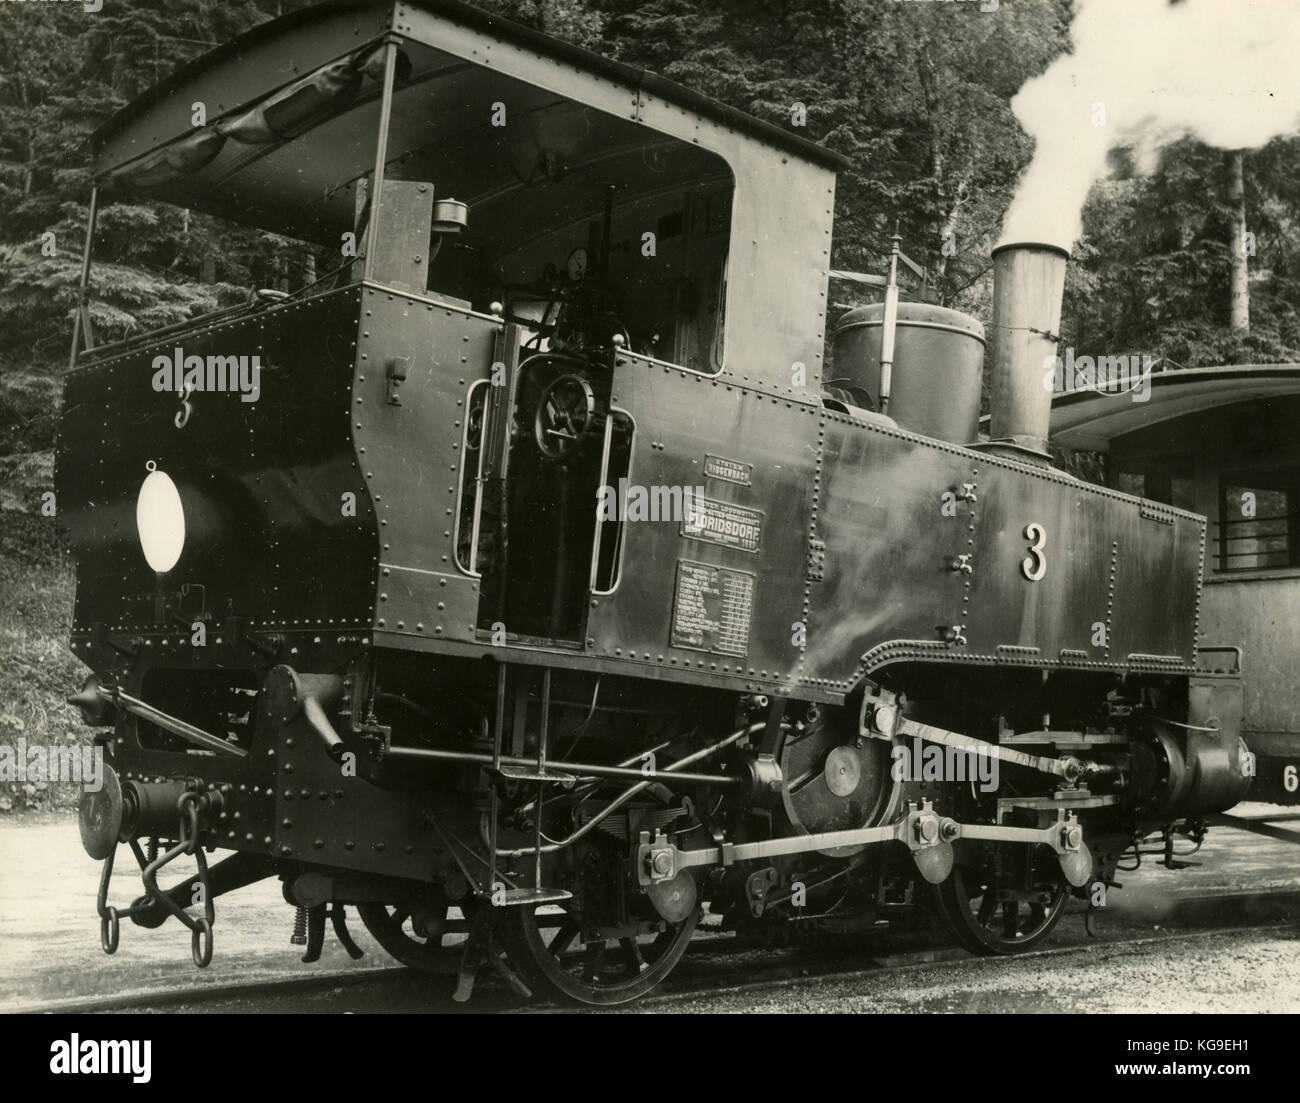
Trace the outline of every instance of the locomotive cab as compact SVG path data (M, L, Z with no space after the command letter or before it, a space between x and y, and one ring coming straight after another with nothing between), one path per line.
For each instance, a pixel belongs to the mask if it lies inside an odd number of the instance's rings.
M109 346L94 347L89 314L81 311L79 363L108 369L84 373L86 401L72 390L63 471L155 466L221 518L221 532L244 531L207 555L243 564L242 581L185 575L187 594L204 594L202 612L249 618L267 625L330 620L319 593L280 594L267 555L285 530L337 528L332 519L249 485L278 478L254 461L231 484L227 472L176 470L196 461L185 440L215 432L252 438L278 458L322 448L317 417L349 418L356 447L403 454L399 482L451 469L451 525L432 533L383 514L380 471L336 490L355 499L360 526L390 530L331 542L338 573L356 574L370 539L405 573L416 608L380 618L381 575L368 563L378 594L351 593L345 620L413 634L432 619L441 638L474 641L501 625L510 637L574 644L587 638L591 599L616 587L624 557L622 516L594 519L588 503L629 477L637 451L657 456L656 426L637 447L633 415L618 408L616 355L627 373L661 362L704 376L733 376L813 399L819 392L834 154L649 75L589 56L517 27L502 38L495 22L461 4L338 4L258 30L198 61L116 117L95 136L97 180L104 189L158 199L278 235L281 279L248 306ZM129 447L75 457L78 417L95 420L95 383L139 373L162 352L175 354L163 388L136 396L149 410L147 428ZM82 623L135 624L141 613L108 608L127 591L156 626L190 615L176 593L146 598L156 579L138 563L129 525L109 558L129 558L130 567L84 589L102 595ZM242 408L214 393L212 365L231 355L258 357L266 398L244 391ZM344 341L357 347L351 406L379 403L373 419L343 413ZM295 412L277 433L257 414L290 395ZM689 489L701 484L702 455L681 478L656 480ZM330 463L358 464L333 432ZM526 534L530 552L510 560L510 534ZM179 571L193 564L204 533L196 531ZM93 499L84 485L69 489L69 505ZM298 25L310 25L288 53L282 44ZM825 197L792 206L789 194ZM487 400L499 385L507 403Z

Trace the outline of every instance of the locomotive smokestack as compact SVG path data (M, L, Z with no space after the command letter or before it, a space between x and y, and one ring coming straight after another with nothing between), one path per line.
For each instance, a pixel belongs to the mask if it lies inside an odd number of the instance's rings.
M1046 456L1052 389L1044 384L1045 368L1056 354L1068 253L1057 246L1034 243L1015 243L999 246L992 252L995 267L992 343L990 443Z

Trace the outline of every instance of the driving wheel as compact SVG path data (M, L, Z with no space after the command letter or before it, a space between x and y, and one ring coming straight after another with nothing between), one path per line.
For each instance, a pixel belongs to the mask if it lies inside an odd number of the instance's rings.
M1069 892L1055 853L1049 846L1001 845L982 849L980 866L955 864L949 877L936 888L938 912L945 926L964 947L980 955L1009 955L1025 951L1046 939L1064 912Z

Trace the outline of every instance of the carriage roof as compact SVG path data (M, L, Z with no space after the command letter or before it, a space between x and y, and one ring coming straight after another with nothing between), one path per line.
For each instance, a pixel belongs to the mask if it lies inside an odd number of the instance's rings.
M1054 396L1051 417L1051 437L1056 443L1078 450L1106 452L1116 439L1159 423L1212 409L1264 399L1275 399L1300 395L1300 364L1274 364L1266 365L1231 365L1157 372L1150 376L1151 389L1148 401L1134 402L1128 394L1117 396L1097 386Z

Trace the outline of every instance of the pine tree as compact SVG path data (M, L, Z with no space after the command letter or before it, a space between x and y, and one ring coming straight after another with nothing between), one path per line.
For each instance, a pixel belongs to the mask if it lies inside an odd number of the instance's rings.
M1240 248L1240 204L1231 194L1231 158L1189 137L1166 147L1153 174L1138 174L1129 151L1116 151L1114 178L1094 186L1085 210L1083 241L1074 254L1063 317L1066 340L1082 351L1148 352L1168 368L1291 361L1300 353L1300 287L1295 278L1295 261L1300 245L1295 176L1300 164L1300 139L1277 139L1261 150L1243 153L1245 224L1254 236L1257 252L1252 260L1249 331L1232 327L1231 309L1234 250Z

